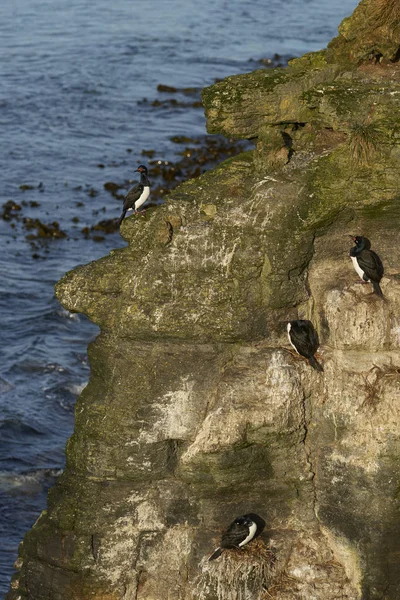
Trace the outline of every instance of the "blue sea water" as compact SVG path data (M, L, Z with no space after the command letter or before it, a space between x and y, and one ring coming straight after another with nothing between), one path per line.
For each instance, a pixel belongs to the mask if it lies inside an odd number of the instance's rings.
M28 240L20 222L0 220L0 327L0 595L6 593L19 542L46 505L46 492L63 469L65 443L73 429L73 404L88 380L87 345L98 331L84 316L67 313L54 298L53 285L68 269L95 259L124 244L118 234L109 235L101 244L83 237L79 230L103 218L117 217L121 206L103 187L106 181L125 181L133 176L143 149L156 149L155 158L174 160L176 147L169 138L175 135L198 136L206 133L203 112L196 108L152 107L150 102L160 96L156 89L159 83L180 87L204 87L218 78L259 68L257 60L277 53L287 58L323 48L335 34L340 20L354 10L358 0L285 0L148 0L144 3L133 0L14 0L0 3L0 130L2 139L0 205L11 200L23 206L23 217L58 222L69 238L52 240L45 246ZM21 183L32 187L23 191Z

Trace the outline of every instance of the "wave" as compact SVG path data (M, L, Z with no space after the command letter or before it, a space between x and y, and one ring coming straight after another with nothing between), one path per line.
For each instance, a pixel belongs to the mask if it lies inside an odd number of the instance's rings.
M37 493L42 491L46 487L53 485L56 479L63 473L63 469L49 468L44 468L20 473L5 471L0 471L0 491L4 491L7 492L13 490L18 489L27 493Z
M0 378L0 394L2 394L6 393L12 389L13 389L14 385L9 382L1 377Z
M77 322L81 321L80 320L79 314L73 313L63 308L61 308L56 311L56 314L61 318Z
M8 438L18 437L20 440L21 435L34 436L39 436L43 434L41 431L17 418L8 418L0 420L0 426L2 441L4 441Z

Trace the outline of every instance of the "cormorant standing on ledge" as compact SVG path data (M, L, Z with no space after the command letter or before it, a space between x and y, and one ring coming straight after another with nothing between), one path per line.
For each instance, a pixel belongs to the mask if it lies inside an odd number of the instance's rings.
M288 338L291 345L297 353L307 358L311 366L318 371L323 372L323 368L317 361L314 356L319 346L319 341L318 334L310 320L295 320L289 322L287 325Z
M382 278L384 272L384 268L381 260L375 252L371 250L371 243L368 238L361 236L356 236L350 235L351 239L355 242L355 246L350 251L350 256L355 270L360 277L363 283L371 282L375 293L380 297L384 297L379 284Z
M220 548L219 546L210 557L209 560L215 560L221 555L224 549L237 548L241 548L247 544L261 533L265 526L265 521L258 515L254 513L250 513L236 518L222 535Z
M135 171L141 174L140 182L130 189L124 200L123 211L118 222L118 226L120 226L125 216L127 211L134 209L135 214L141 205L142 206L148 198L150 194L150 183L147 176L148 170L146 166L140 165Z

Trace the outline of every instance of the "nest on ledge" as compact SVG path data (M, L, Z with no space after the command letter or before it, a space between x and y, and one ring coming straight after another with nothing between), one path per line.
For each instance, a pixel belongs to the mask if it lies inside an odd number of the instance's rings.
M226 549L218 559L209 562L208 556L203 558L200 564L201 572L198 578L196 587L198 600L206 600L211 597L220 600L258 600L271 583L274 572L275 555L259 537L241 549Z

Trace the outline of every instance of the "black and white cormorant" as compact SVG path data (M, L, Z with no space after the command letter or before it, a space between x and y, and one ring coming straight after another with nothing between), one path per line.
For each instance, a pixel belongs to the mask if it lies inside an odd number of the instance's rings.
M384 272L384 268L381 260L375 252L371 250L371 243L368 238L361 236L356 236L350 235L351 239L355 242L355 246L350 251L350 256L355 270L360 277L363 283L371 282L375 293L382 298L383 294L379 284L382 278Z
M318 334L310 320L292 320L287 325L287 329L289 341L291 345L297 353L307 358L311 366L318 371L323 372L323 368L317 361L314 356L319 346L319 341Z
M140 182L130 189L124 200L123 210L118 222L118 226L120 226L126 214L126 212L134 209L135 213L147 200L150 194L150 183L147 176L148 170L146 166L140 165L135 171L141 174Z
M241 548L247 544L256 537L261 534L265 526L265 521L258 515L254 513L250 513L236 518L222 535L220 545L209 558L210 561L218 558L222 553L224 549Z

